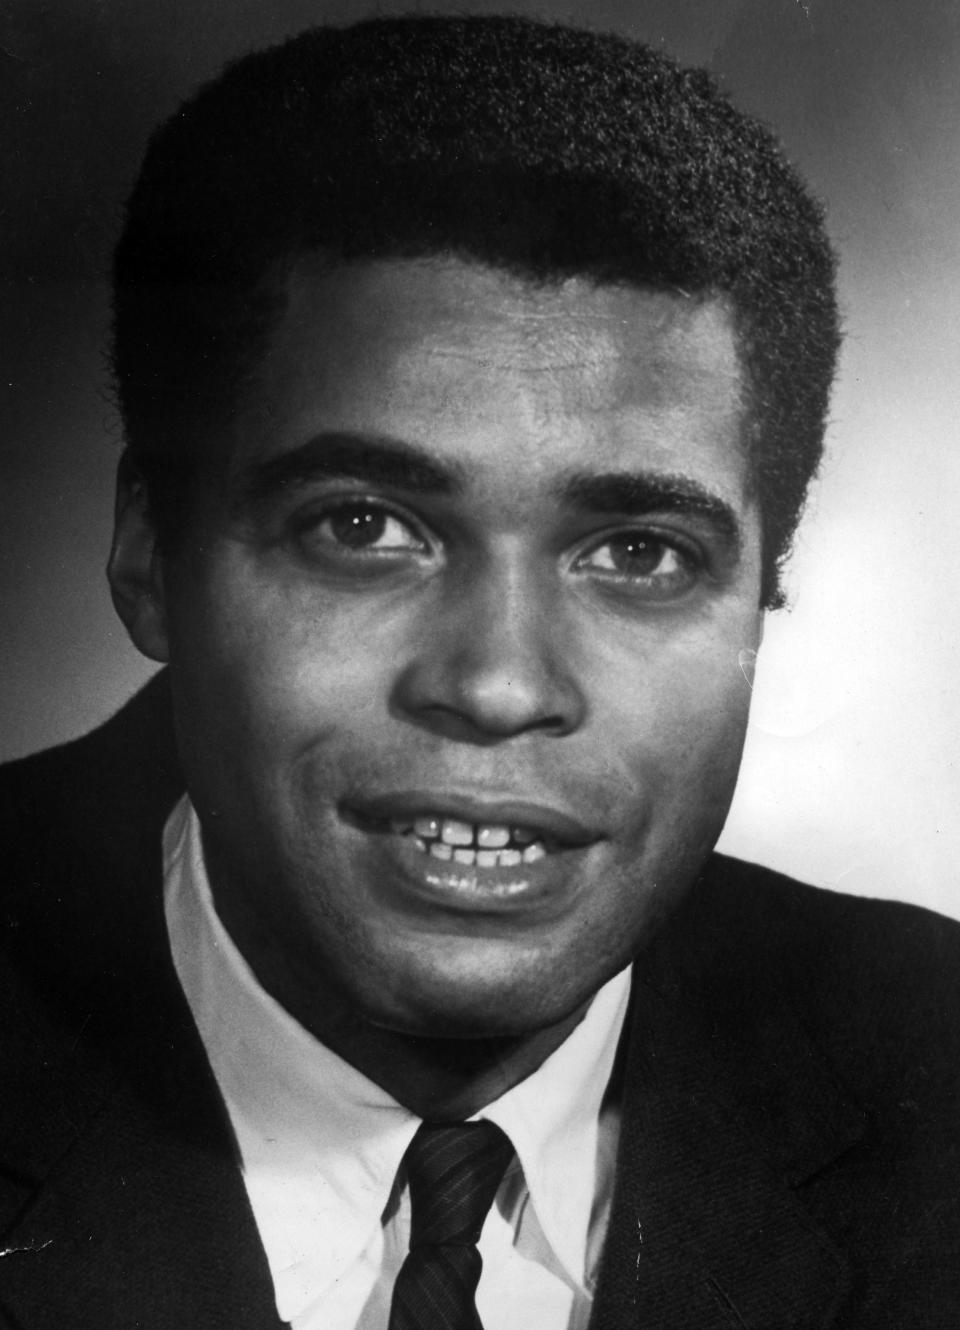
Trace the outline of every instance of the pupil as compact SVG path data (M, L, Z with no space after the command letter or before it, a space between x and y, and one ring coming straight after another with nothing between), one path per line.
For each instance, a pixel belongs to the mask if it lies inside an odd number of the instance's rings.
M635 576L645 576L650 574L656 569L662 558L662 546L657 542L634 536L625 536L611 541L611 558L618 572Z
M385 527L386 517L383 513L359 507L350 507L342 509L331 517L331 530L334 537L338 542L352 548L360 548L374 544L382 537Z

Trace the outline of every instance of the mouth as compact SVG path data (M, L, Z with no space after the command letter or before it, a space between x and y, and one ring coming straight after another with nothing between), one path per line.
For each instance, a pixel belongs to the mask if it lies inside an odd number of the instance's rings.
M426 882L440 890L473 895L519 896L529 892L543 872L572 858L569 852L585 848L601 838L601 834L555 808L517 801L490 802L428 792L413 792L376 798L341 810L348 821L361 829L394 840L401 852L422 863Z

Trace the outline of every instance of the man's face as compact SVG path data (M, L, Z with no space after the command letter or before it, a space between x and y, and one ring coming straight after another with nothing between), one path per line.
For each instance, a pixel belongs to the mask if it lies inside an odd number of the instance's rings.
M197 493L184 544L161 564L164 624L185 773L201 819L217 905L273 973L286 966L295 983L392 1030L474 1035L542 1030L568 1017L635 953L688 886L723 825L739 762L750 696L737 653L759 643L760 534L740 442L741 378L730 321L720 304L573 281L547 288L456 261L388 261L331 269L305 258L287 280L287 301L256 383L243 400L229 457Z

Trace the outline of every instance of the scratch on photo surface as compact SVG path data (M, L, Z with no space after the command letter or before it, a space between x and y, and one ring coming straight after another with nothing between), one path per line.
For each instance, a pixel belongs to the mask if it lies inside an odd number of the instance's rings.
M35 1243L17 1247L12 1247L0 1250L0 1258L23 1253L38 1253L53 1245L53 1238L41 1243Z
M709 1276L706 1281L706 1285L717 1300L730 1316L740 1330L748 1330L748 1325L741 1315L739 1310L730 1297L725 1291L718 1281Z
M638 1216L637 1220L638 1240L641 1247L643 1243L643 1234L641 1221ZM638 1279L641 1271L640 1270L641 1252L638 1250L636 1262L636 1273Z

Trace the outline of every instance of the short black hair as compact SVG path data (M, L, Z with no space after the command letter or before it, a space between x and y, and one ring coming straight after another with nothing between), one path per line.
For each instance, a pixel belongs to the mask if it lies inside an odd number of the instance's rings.
M304 249L323 249L337 261L453 254L540 282L576 276L725 300L732 314L749 393L745 445L762 517L764 552L763 604L782 604L778 575L819 459L839 340L834 259L820 211L768 130L733 107L708 75L625 38L515 17L407 17L367 20L344 29L319 27L235 62L162 125L151 140L114 259L114 367L130 456L146 482L161 531L172 531L206 438L229 422L239 385L261 357L278 302L264 278Z

